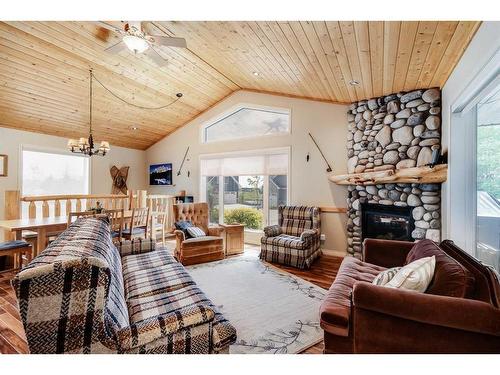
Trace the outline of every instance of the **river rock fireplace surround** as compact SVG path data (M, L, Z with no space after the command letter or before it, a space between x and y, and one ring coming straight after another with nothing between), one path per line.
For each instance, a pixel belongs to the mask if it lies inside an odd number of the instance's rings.
M406 93L399 93L354 103L350 106L347 114L348 124L347 147L348 159L348 174L354 174L387 171L397 171L407 168L423 167L431 163L432 151L440 149L441 141L440 123L441 125L440 91L435 88L425 90L417 90ZM362 240L367 237L375 238L379 237L411 240L430 239L439 243L441 235L441 215L440 211L441 193L441 183L372 183L364 181L360 184L353 183L348 186L347 211L348 218L347 227L348 254L360 258L362 253ZM372 209L372 222L367 221L366 210ZM383 209L384 206L394 208L392 214ZM371 227L363 230L363 225ZM406 235L402 237L403 230Z

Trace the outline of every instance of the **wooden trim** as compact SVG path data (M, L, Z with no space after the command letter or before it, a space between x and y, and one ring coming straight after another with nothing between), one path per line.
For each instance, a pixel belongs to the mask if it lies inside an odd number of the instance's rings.
M321 214L322 213L345 213L347 212L347 208L339 207L327 206L323 206L325 207L320 207Z
M244 88L233 91L233 93L244 91L254 93L264 94L295 99L305 100L312 101L327 103L332 104L347 105L352 103L346 102L337 101L329 99L323 99L323 98L304 96L291 94L281 93L272 91Z
M25 196L20 198L20 200L25 202L40 201L58 200L75 199L126 199L130 197L128 195L118 194L79 194L74 195L58 195L36 196Z
M340 185L368 185L394 183L441 183L447 180L447 164L441 164L432 168L427 166L408 168L396 170L387 170L350 174L330 176L329 179L333 182Z

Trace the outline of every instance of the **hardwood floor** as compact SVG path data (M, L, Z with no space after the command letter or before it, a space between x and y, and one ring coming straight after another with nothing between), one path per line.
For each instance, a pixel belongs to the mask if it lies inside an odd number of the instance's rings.
M16 297L10 282L17 272L5 272L0 274L0 353L8 354L19 353L28 353L28 348L22 323L21 323L17 308ZM300 270L290 267L276 265L277 267L324 288L329 288L336 275L342 259L338 257L323 255L313 265L310 270ZM323 341L309 348L301 353L308 354L321 354L323 350ZM245 251L259 251L258 247L249 245L245 245Z

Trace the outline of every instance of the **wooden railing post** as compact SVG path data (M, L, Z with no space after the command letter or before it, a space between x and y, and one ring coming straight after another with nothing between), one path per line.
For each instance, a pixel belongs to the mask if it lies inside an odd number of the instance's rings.
M16 190L11 191L5 191L4 198L5 198L4 205L4 220L10 220L19 219L20 217L21 208L20 195L20 191ZM4 240L14 240L14 234L9 230L4 230Z

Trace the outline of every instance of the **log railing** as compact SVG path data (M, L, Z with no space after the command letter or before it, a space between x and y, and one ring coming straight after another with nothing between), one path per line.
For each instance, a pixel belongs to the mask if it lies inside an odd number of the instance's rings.
M136 206L136 198L133 194L129 195L97 194L84 194L80 195L59 195L37 196L25 196L20 198L21 204L28 204L28 217L32 219L40 216L38 212L41 212L41 217L50 217L65 216L72 212L84 211L96 206L98 201L106 209L129 209Z

